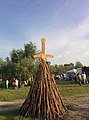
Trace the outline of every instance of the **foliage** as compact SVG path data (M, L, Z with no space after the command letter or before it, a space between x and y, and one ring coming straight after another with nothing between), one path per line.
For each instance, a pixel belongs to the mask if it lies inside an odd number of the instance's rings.
M35 55L37 51L35 44L34 44L31 42L28 43L24 45L24 49L13 49L10 53L10 58L7 57L5 61L4 62L1 58L0 61L0 78L4 79L2 80L10 79L8 80L13 80L14 77L19 77L17 78L22 77L24 81L25 80L26 80L31 77L35 75L33 74L36 74L37 65L37 61L35 61L35 59L33 57L34 53Z
M82 68L83 66L81 62L77 61L75 65L75 68Z
M73 63L61 65L58 66L57 64L53 65L51 65L51 71L56 75L57 74L61 74L65 73L70 70L73 69L77 68L75 69L80 68L84 67L83 66L81 62L77 61L75 65Z
M38 65L38 60L35 60L33 57L34 54L38 53L38 51L36 47L36 45L31 42L30 42L26 44L24 44L24 49L13 49L10 53L10 57L8 57L4 60L3 61L1 57L0 60L0 79L7 80L5 79L13 80L14 77L19 77L17 78L22 77L23 79L24 80L28 80L26 79L30 78L34 76L35 78L36 74L36 73ZM49 61L48 64L50 65L51 71L55 74L60 74L65 73L70 70L76 68L82 68L83 66L81 62L77 61L75 64L75 66L73 63L61 65L54 64L56 65L51 65L51 64Z

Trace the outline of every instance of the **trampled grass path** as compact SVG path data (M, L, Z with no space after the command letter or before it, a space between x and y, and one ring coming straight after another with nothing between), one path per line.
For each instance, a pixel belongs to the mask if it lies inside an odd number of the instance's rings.
M24 99L20 99L22 100L17 100L13 101L5 102L0 101L0 106L13 105L18 105L19 103L19 105L23 103L24 101Z

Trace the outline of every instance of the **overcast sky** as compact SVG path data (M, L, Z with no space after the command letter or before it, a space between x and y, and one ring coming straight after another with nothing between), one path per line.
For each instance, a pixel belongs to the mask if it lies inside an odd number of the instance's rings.
M41 50L41 38L46 38L46 53L54 55L54 58L47 59L53 64L57 64L74 63L79 60L83 65L85 65L89 66L89 0L0 0L0 57L3 58L8 57L10 52L13 48L18 49L23 48L24 44L29 43L29 41L35 42L38 49Z

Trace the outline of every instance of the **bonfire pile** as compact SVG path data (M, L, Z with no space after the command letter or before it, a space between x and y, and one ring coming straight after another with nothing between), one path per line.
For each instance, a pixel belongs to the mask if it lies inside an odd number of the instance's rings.
M42 120L44 119L45 120L57 120L65 114L66 109L64 105L63 104L61 97L58 92L55 81L51 72L50 71L49 66L47 62L43 60L41 60L37 74L37 76L33 83L33 85L31 87L27 97L20 110L20 113L19 114L26 117L30 117L34 118L36 117Z

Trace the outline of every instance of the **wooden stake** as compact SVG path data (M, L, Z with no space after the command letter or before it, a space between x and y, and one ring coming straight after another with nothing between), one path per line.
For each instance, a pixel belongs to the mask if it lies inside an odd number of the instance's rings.
M45 42L46 42L45 38L43 38L41 39L42 45L42 53L41 54L37 54L32 57L36 58L40 58L44 60L46 60L46 58L53 58L53 55L47 54L45 54Z

